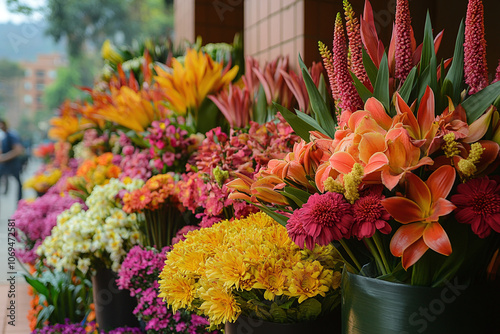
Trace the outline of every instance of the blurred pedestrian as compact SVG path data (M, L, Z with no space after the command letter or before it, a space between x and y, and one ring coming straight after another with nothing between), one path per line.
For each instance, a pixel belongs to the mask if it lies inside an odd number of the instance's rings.
M9 130L6 121L0 118L0 130L4 134L0 144L0 179L10 176L14 177L18 185L18 200L22 199L22 184L20 179L21 163L20 156L25 152L19 138L16 134Z

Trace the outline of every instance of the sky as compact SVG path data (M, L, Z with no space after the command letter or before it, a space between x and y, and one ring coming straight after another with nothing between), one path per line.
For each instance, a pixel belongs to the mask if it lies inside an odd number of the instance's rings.
M0 0L0 23L12 22L18 24L28 22L34 19L23 15L10 13L7 8L7 3L6 5L7 0ZM43 6L47 0L22 0L22 3L38 6ZM34 16L35 20L39 16L39 14Z

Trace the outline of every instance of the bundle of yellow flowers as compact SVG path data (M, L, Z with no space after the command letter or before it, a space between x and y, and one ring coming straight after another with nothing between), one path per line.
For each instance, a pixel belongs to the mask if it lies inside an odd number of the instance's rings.
M288 237L286 228L276 222L264 213L260 212L239 220L219 222L211 227L189 232L185 240L175 244L169 253L160 277L160 295L175 311L179 309L198 310L208 317L213 327L228 322L234 322L240 315L256 317L268 321L283 323L311 321L332 311L340 301L338 290L341 276L340 271L342 264L331 245L317 246L312 250L302 250Z
M49 169L42 172L36 174L32 177L25 181L24 186L26 188L30 188L34 189L38 193L43 193L47 192L50 187L51 187L61 178L62 174L61 170L57 168Z

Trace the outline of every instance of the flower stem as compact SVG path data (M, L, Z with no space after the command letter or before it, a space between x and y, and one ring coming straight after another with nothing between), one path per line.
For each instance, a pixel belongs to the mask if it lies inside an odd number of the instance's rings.
M386 275L387 273L386 269L385 269L381 259L375 246L373 242L370 238L365 238L364 240L366 245L369 249L371 253L374 257L377 264L377 266L382 274L382 275Z
M354 263L358 270L359 271L361 271L361 266L355 256L350 249L347 244L343 240L339 240L339 242L347 253L348 253L349 256Z
M377 232L373 235L373 241L374 241L379 253L383 263L387 272L387 273L391 272L391 269L388 263L387 258L385 253L384 248L380 239L380 237Z

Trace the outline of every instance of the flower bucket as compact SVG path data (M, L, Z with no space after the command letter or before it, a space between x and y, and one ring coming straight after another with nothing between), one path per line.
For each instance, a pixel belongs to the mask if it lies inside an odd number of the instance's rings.
M312 322L292 323L276 323L264 321L260 319L243 316L241 316L233 323L225 323L225 334L282 334L297 334L312 333L319 334L323 333L334 334L341 333L340 318L340 312L335 312L327 316L323 317Z
M457 279L447 283L444 287L433 288L407 285L380 280L350 273L344 269L342 281L342 334L435 334L452 333L456 334L483 333L499 333L500 325L498 314L500 314L500 291L497 286L490 284L471 286L464 284Z
M130 296L129 290L119 290L116 284L117 274L111 270L107 269L99 269L92 278L94 303L95 306L96 320L100 330L110 330L121 327L139 327L139 323L132 311L137 306L137 302L135 298Z

